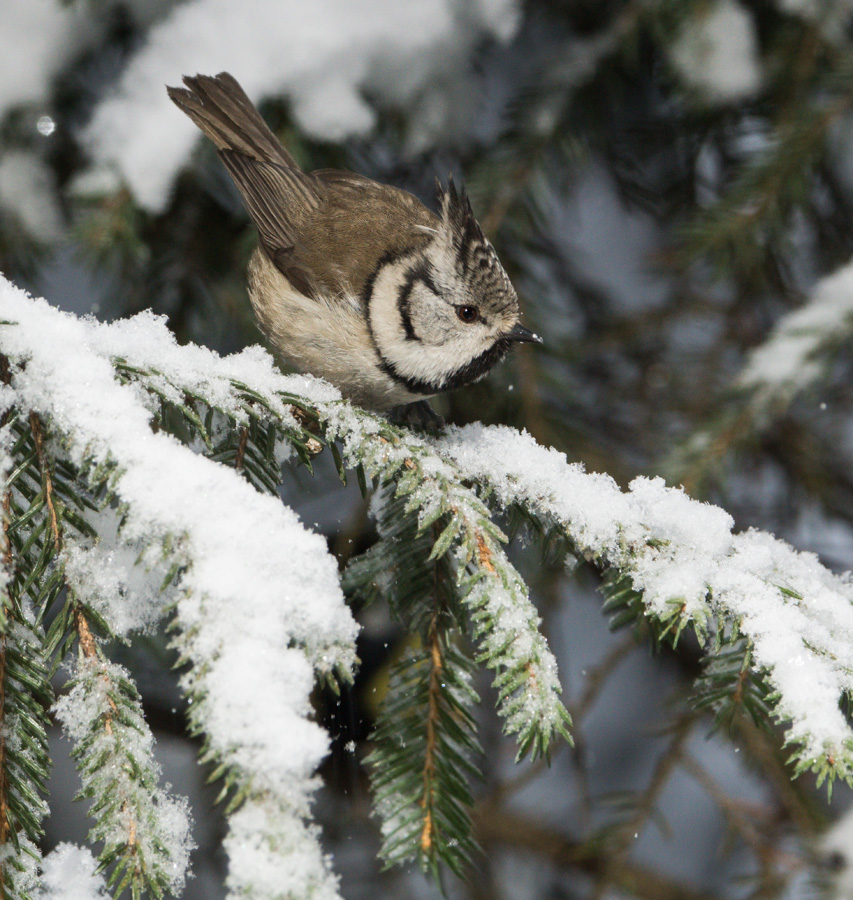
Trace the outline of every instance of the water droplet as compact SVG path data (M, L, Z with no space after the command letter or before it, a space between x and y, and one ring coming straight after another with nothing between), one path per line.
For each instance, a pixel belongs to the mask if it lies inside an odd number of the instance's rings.
M56 131L56 122L50 115L41 115L37 121L36 127L40 134L44 136L50 136Z

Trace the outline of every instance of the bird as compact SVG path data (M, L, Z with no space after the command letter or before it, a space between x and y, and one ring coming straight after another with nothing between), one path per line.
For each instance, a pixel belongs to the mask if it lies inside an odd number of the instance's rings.
M419 407L430 418L429 398L479 380L519 342L542 342L540 337L521 324L518 297L490 241L485 236L464 190L457 190L451 177L445 189L436 179L438 213L433 212L411 193L347 170L327 169L304 172L275 136L236 79L226 71L216 75L184 76L184 87L166 87L170 98L214 144L257 230L260 240L248 264L248 292L259 326L273 347L299 370L326 379L354 404L380 414Z

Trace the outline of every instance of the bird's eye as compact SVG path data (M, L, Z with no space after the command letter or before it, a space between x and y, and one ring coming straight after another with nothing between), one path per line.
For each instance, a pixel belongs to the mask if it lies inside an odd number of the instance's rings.
M457 306L456 309L457 315L460 320L466 323L473 323L478 319L479 315L478 309L473 306Z

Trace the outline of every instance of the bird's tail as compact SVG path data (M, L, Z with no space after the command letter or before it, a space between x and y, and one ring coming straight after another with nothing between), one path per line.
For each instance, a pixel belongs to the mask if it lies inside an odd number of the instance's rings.
M187 114L220 151L235 151L258 161L282 164L289 168L299 169L295 159L282 147L236 79L226 71L215 76L197 75L182 78L187 88L167 87L168 94L175 104Z

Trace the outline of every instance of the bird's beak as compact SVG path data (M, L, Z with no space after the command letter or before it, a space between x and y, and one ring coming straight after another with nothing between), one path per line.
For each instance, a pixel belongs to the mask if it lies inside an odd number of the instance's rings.
M510 331L503 333L502 338L519 342L527 342L544 343L541 337L519 323L517 323Z

